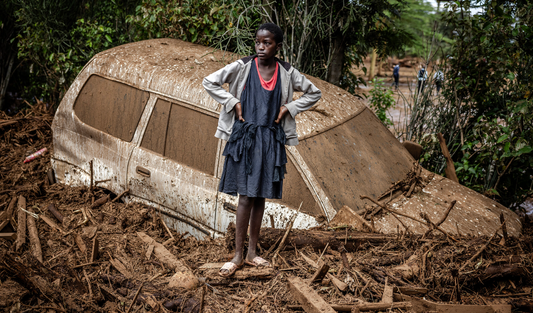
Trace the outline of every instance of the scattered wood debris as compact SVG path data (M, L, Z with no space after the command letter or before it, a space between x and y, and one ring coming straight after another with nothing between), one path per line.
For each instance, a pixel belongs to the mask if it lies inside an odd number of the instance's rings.
M6 311L23 312L299 312L488 312L533 311L533 227L528 218L524 219L523 234L519 239L505 232L505 219L501 220L501 227L492 236L478 237L455 236L451 238L437 229L454 208L452 203L431 222L414 215L429 230L423 235L414 235L404 232L387 235L371 232L370 213L364 214L346 209L361 226L355 229L341 223L306 231L293 229L288 225L282 229L262 229L259 243L265 254L279 258L273 268L245 266L228 279L218 276L218 268L232 257L234 228L229 228L226 238L198 240L188 234L179 234L161 224L157 210L142 204L125 204L96 185L92 189L69 187L54 183L49 177L50 152L25 165L20 161L44 145L51 151L50 116L42 107L34 106L33 111L25 111L14 117L0 116L3 131L0 146L8 154L0 157L0 218L1 232L16 234L18 239L0 235L0 304ZM424 181L418 177L416 167L407 180L393 185L387 196L400 192L405 195L423 187ZM369 211L384 209L378 205ZM37 242L41 248L40 257L37 252ZM357 216L367 219L366 225ZM384 197L379 203L387 205ZM39 215L38 219L26 212Z

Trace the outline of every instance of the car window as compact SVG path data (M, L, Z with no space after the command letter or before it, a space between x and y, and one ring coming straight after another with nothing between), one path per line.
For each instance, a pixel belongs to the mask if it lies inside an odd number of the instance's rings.
M216 155L218 144L218 139L213 136L216 131L218 120L214 117L178 104L158 99L147 126L141 145L141 147L154 151L178 162L214 176L214 170L216 159Z
M218 140L214 135L216 131L218 120L214 117L173 103L171 108L165 147L165 156L196 169L214 176L214 169L215 165Z
M171 104L170 102L164 100L158 99L152 112L151 117L148 124L144 134L143 139L141 143L141 147L151 150L164 156L167 127L168 123Z
M85 84L79 94L74 105L74 110L77 117L83 122L97 129L128 142L132 140L133 136L149 97L149 93L130 86L95 75L91 75Z
M301 140L298 150L321 185L335 209L340 209L343 205L347 205L353 209L364 209L364 203L359 196L364 195L376 198L388 189L392 183L404 178L412 166L412 158L390 131L384 127L376 127L380 122L370 109L365 109L361 113L326 131Z

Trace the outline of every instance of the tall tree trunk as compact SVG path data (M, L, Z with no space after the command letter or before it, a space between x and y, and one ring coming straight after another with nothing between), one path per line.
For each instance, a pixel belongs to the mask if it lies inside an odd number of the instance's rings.
M370 81L374 78L375 74L375 69L377 54L375 48L372 52L371 59L371 63L369 71L369 76L368 80Z
M8 108L4 108L6 94L10 79L12 74L12 70L15 60L16 53L12 52L8 57L8 60L6 72L1 78L0 85L0 110L4 110Z
M268 4L271 2L268 0L262 0L262 5L266 12L266 14L264 15L262 15L262 23L272 22L274 19L273 15L272 4Z
M346 48L344 40L342 34L337 34L333 41L333 50L331 55L331 59L327 71L327 75L326 80L330 83L337 85L339 85L342 73Z

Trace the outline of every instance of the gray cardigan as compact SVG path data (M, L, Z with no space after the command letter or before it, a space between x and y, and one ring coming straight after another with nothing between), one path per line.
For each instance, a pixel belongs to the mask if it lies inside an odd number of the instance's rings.
M215 137L225 140L228 140L231 134L236 112L232 109L239 101L250 71L252 60L257 56L253 55L239 60L228 65L204 78L203 85L210 96L223 105L220 115L217 129ZM298 143L295 118L297 114L311 108L321 97L321 91L302 74L286 62L277 59L279 66L279 77L281 81L282 92L281 103L286 106L290 114L286 114L281 123L286 135L286 145L297 145ZM304 93L299 99L292 101L294 91L300 91ZM229 93L221 86L225 83L229 83Z

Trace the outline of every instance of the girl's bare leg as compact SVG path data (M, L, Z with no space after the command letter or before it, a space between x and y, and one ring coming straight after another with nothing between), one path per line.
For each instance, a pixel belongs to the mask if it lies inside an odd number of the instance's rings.
M248 228L248 224L250 220L250 216L253 209L254 203L254 198L250 198L246 196L239 195L239 199L236 216L235 254L234 258L230 261L240 266L243 262L243 247L247 232ZM263 204L264 207L264 201Z
M250 233L248 250L247 255L245 259L251 262L257 255L256 249L259 235L260 229L265 207L265 198L255 198L251 212L250 217Z

